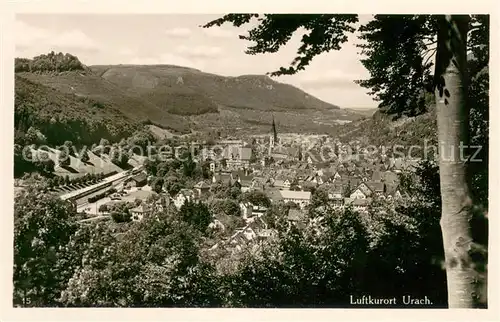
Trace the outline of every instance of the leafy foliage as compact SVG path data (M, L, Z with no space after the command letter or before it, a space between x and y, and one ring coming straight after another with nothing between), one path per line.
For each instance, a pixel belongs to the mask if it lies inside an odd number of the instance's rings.
M64 54L60 52L56 54L53 51L48 54L44 54L37 56L32 59L20 58L15 58L15 72L53 72L76 71L85 71L86 67L81 63L77 57L72 55L68 53Z
M250 190L252 191L245 192L241 197L242 201L246 201L252 203L253 205L265 207L270 207L271 205L271 201L264 192L256 190Z
M291 75L305 69L314 57L322 53L340 49L342 44L347 41L347 33L355 31L353 26L358 20L357 15L308 14L229 14L208 23L202 27L208 28L214 26L219 26L225 23L230 23L237 27L250 22L254 17L258 22L257 26L249 30L247 35L241 35L240 39L248 40L255 43L246 50L247 54L275 53L290 40L293 34L299 30L305 29L306 31L301 40L301 46L298 48L296 56L292 62L290 67L286 68L282 67L277 71L270 73L272 76L287 75Z
M206 205L200 202L196 203L191 201L186 201L182 206L179 211L180 217L182 220L188 223L197 229L201 232L205 232L212 219L212 215Z
M360 27L361 34L360 39L367 42L358 46L367 57L361 61L370 73L370 79L357 82L362 86L371 89L370 93L380 102L380 106L389 114L407 115L412 116L422 113L427 107L425 97L425 91L433 91L430 67L434 65L427 59L435 52L436 48L431 46L435 42L434 37L437 31L437 23L433 16L427 15L375 15L373 20Z
M72 205L59 199L55 196L45 194L35 190L22 193L15 198L14 223L14 304L21 304L27 306L48 306L57 305L59 293L64 289L74 264L71 260L71 250L69 246L77 229L76 223L72 217L76 211Z
M84 100L74 95L64 94L15 74L15 109L14 113L15 141L19 144L41 144L58 145L63 144L65 140L70 140L76 145L89 145L105 137L114 141L122 137L129 136L137 125L124 117L106 109L95 112L89 109Z

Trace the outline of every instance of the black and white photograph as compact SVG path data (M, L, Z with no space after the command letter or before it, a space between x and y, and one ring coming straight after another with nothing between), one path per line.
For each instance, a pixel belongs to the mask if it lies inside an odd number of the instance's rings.
M2 32L12 34L13 106L2 106L13 113L13 169L6 169L7 177L13 175L13 221L12 252L10 305L14 311L26 308L100 308L409 309L490 309L488 282L490 89L490 13L304 13L80 13L16 12L11 29Z

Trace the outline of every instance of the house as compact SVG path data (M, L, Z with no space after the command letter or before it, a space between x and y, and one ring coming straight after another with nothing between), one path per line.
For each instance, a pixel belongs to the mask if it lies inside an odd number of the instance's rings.
M305 213L303 210L294 208L290 208L287 215L287 221L292 224L296 224L300 222L304 221L305 217Z
M287 179L283 180L274 180L273 185L275 187L280 189L284 189L285 190L290 189L291 184L291 180Z
M265 214L268 209L268 208L263 206L253 205L253 207L252 211L253 215L260 217Z
M387 184L395 184L399 182L399 177L397 173L390 171L385 171L381 173L381 181Z
M330 188L328 192L329 196L329 199L333 200L334 199L338 199L344 197L342 196L343 190L341 185L334 185L334 186Z
M257 235L253 229L248 225L244 227L236 229L234 234L229 238L228 242L231 244L236 245L234 244L239 245L247 243L251 241L257 237Z
M252 186L254 182L254 177L251 175L244 175L246 176L241 176L238 178L238 182L240 183L242 187L248 187L248 188Z
M311 150L306 152L306 161L308 164L312 164L319 163L325 161L324 159L326 159L317 151Z
M385 193L386 189L386 185L382 182L376 182L370 181L372 182L365 182L365 184L369 187L371 191L377 195L381 195Z
M227 159L226 163L228 166L237 167L248 167L250 163L252 156L252 149L247 147L232 146L228 146L225 151L225 155Z
M398 185L387 185L385 195L387 200L401 200L402 198L402 193L401 193Z
M188 189L181 189L174 198L173 202L177 209L179 209L183 206L185 202L193 201L195 196L193 191Z
M155 202L154 200L153 207L154 207L156 211L163 211L169 206L170 202L170 198L167 194L166 196L160 196Z
M249 202L240 202L239 206L240 206L242 217L244 219L246 219L252 217L253 211L253 205Z
M144 173L140 173L128 179L124 182L124 185L128 187L142 187L146 185L147 183L147 175Z
M152 213L152 209L149 206L142 204L130 210L132 217L133 220L135 221L139 221L143 219L145 215Z
M221 173L217 173L219 174L214 174L212 178L212 183L222 183L226 185L232 184L231 174Z
M300 163L299 165L298 163L297 169L300 170L309 170L311 168L309 164L307 163Z
M262 229L257 232L257 237L260 239L265 239L276 235L277 231L275 229L271 229L265 228L267 229Z
M342 174L338 171L337 170L333 176L333 180L334 182L337 181L341 180L345 174L342 173Z
M271 153L269 156L275 160L286 160L290 157L287 154L283 153L273 152L275 153Z
M328 178L326 176L322 175L317 175L313 176L311 181L319 185L320 185L324 184L328 182Z
M264 191L266 195L271 201L271 202L276 203L282 201L283 201L283 199L282 194L281 194L279 189L271 188L264 190Z
M216 219L215 219L208 225L208 229L209 228L213 230L225 231L225 227L223 224L223 223ZM217 248L218 244L217 243L211 248L213 249Z
M382 173L380 171L376 170L374 171L373 172L371 177L371 181L377 182L381 182L382 180Z
M204 195L208 193L210 189L210 185L203 181L199 181L194 187L195 191L197 192L199 196Z
M344 202L347 205L351 205L355 211L366 211L371 202L371 198L359 199L346 198L345 197Z
M311 197L311 192L309 191L300 191L284 190L280 190L280 195L281 193L282 198L285 203L292 202L298 205L301 209L305 208L305 206L309 205Z
M300 188L303 190L311 191L313 189L317 187L317 183L310 181L302 181L304 182L300 182Z
M370 188L364 183L362 183L352 192L351 193L349 197L351 199L365 199L371 196L372 192Z

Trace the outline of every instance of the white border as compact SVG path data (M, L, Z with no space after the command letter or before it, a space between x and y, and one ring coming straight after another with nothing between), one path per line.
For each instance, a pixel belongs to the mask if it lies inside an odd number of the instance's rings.
M499 78L499 4L498 0L484 1L476 0L468 2L443 0L395 1L384 0L372 1L349 0L331 1L271 1L267 0L237 1L211 1L207 0L185 1L125 1L121 0L79 1L39 1L2 2L0 11L1 51L0 82L1 118L3 133L1 143L7 153L2 153L0 159L3 174L1 199L3 208L0 226L1 256L0 321L32 321L36 320L57 321L139 321L178 320L211 321L256 320L275 321L390 320L399 321L403 320L420 321L424 320L469 321L500 321L499 296L500 284L496 272L500 272L498 260L498 230L499 198L495 198L500 182L498 166L491 166L489 178L490 185L489 280L489 310L444 310L428 309L410 310L388 309L221 309L34 309L12 309L13 205L13 162L12 153L13 131L13 90L14 36L12 30L15 13L111 13L124 14L147 13L160 14L164 13L177 14L245 12L308 13L340 12L364 14L381 13L491 13L490 106L491 131L490 136L491 143L490 164L500 165L499 155L494 147L499 146L500 119Z

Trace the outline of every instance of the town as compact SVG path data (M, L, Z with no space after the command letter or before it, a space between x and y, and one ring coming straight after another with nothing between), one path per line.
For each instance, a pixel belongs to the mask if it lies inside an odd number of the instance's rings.
M44 15L16 15L13 175L14 182L13 249L12 303L14 307L249 308L488 308L489 111L489 15L242 14L210 15Z
M357 212L366 212L372 203L384 201L386 205L395 205L404 199L399 184L398 174L418 163L414 160L374 154L364 159L362 151L352 154L352 147L359 142L343 143L324 135L279 134L274 119L268 135L250 136L244 139L234 138L223 138L211 143L195 141L187 138L178 141L179 146L189 146L193 164L203 165L205 171L198 181L177 179L178 173L170 174L160 170L161 167L174 162L179 153L162 154L164 161L162 165L157 154L147 156L133 155L128 162L129 170L122 170L116 164L97 159L110 157L103 153L87 152L91 164L105 163L100 182L76 185L65 184L52 188L64 200L72 201L83 223L98 220L123 220L124 214L118 211L126 212L125 220L139 221L146 216L162 211L172 205L179 210L186 202L212 204L229 197L237 205L230 214L244 219L229 235L228 242L232 242L244 235L247 242L262 236L270 236L273 232L263 218L271 205L284 205L288 208L284 218L291 224L302 221L314 196L324 191L328 203L337 208L351 207ZM215 229L226 229L218 218L223 214L223 209L220 213L214 212L211 226ZM92 176L84 166L75 176L83 179ZM64 175L64 166L59 163L54 172ZM249 195L259 195L256 202L243 197ZM53 149L52 157L57 161L60 151ZM75 157L70 157L72 163L78 164L81 160ZM228 192L227 196L219 192L225 188ZM48 153L33 149L33 153ZM328 155L324 153L326 147Z

